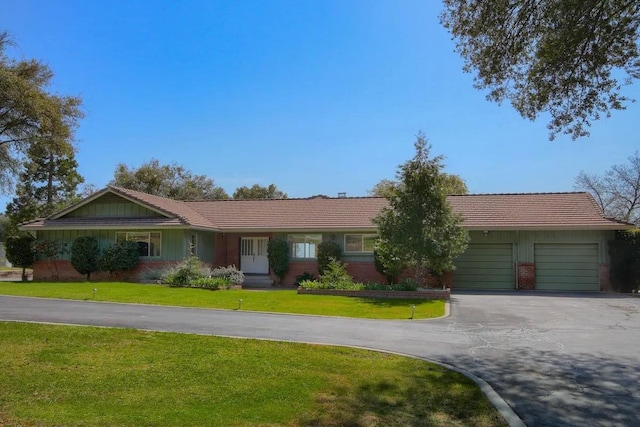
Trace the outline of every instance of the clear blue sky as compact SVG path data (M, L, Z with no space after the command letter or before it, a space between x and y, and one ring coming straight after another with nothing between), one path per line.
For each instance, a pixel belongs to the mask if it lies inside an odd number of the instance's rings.
M614 164L622 163L640 147L640 102L593 125L590 137L575 141L563 136L549 142L545 116L535 123L523 119L509 106L486 102L485 94L472 87L473 76L462 72L462 63L447 32L439 25L440 1L307 0L303 1L59 1L3 0L0 6L0 29L9 31L21 48L11 56L38 59L48 64L56 74L52 89L62 94L82 96L86 114L77 133L79 170L87 182L103 188L119 162L135 167L155 157L162 163L176 162L199 174L207 175L231 194L237 186L274 183L292 197L345 192L352 196L364 195L378 180L394 177L397 166L413 155L414 135L422 129L432 144L434 154L444 154L447 172L461 175L473 193L572 191L574 178L582 170L600 174ZM638 83L627 88L625 93L640 100Z

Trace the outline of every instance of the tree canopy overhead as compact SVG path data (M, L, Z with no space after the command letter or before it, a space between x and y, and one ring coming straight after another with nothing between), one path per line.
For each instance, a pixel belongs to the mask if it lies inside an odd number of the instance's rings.
M6 53L6 49L13 44L8 33L0 30L0 193L8 192L20 170L21 160L31 146L44 144L61 149L68 149L73 139L78 120L83 117L80 98L53 94L48 89L54 73L44 64L34 59L20 61L9 58Z
M441 180L445 194L450 195L459 195L468 194L468 188L465 181L460 176L453 174L449 174L442 172L441 174ZM400 182L387 179L383 179L367 192L369 196L382 197L388 198L392 196L397 189L397 187L402 185Z
M574 139L589 135L588 128L593 120L610 116L612 110L622 110L630 100L621 93L622 86L640 77L640 57L638 45L640 18L640 2L632 0L444 0L445 9L441 15L441 22L457 40L457 50L465 60L464 71L469 72L476 71L475 86L480 89L489 89L488 99L499 103L507 99L524 118L534 120L542 113L550 113L551 119L548 125L551 140L559 133L569 134Z
M213 180L203 175L198 175L176 163L169 165L161 165L157 159L153 159L137 168L130 168L124 164L118 164L115 170L113 180L108 184L177 200L200 200L223 199L228 198L227 193L222 188L215 185Z

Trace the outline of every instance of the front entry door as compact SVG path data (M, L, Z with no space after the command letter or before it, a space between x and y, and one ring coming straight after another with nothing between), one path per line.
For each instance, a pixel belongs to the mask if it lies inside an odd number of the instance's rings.
M267 248L268 238L264 237L250 237L246 238L241 238L240 252L240 268L244 273L253 274L268 274L269 270L267 252Z

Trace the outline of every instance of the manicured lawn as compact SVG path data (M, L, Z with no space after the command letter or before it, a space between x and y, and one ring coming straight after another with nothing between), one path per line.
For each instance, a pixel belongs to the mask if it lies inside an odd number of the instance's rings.
M224 309L238 309L240 299L242 299L241 309L244 310L366 318L387 319L410 319L413 305L415 305L414 319L420 319L438 317L444 314L444 300L384 299L358 298L316 295L299 295L293 290L235 290L215 291L186 288L174 288L158 285L113 282L95 283L42 283L0 282L0 294L83 300L88 300L168 305Z
M0 322L0 425L57 426L61 425L122 426L432 426L493 426L506 425L475 384L462 375L422 361L368 351L324 346L113 329Z

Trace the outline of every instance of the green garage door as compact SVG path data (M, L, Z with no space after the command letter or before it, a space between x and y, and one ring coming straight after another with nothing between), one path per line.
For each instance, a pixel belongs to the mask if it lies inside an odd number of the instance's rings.
M512 244L479 244L470 244L466 251L456 259L455 265L453 289L514 289L513 258Z
M598 244L534 244L536 289L542 290L599 291L598 256Z

